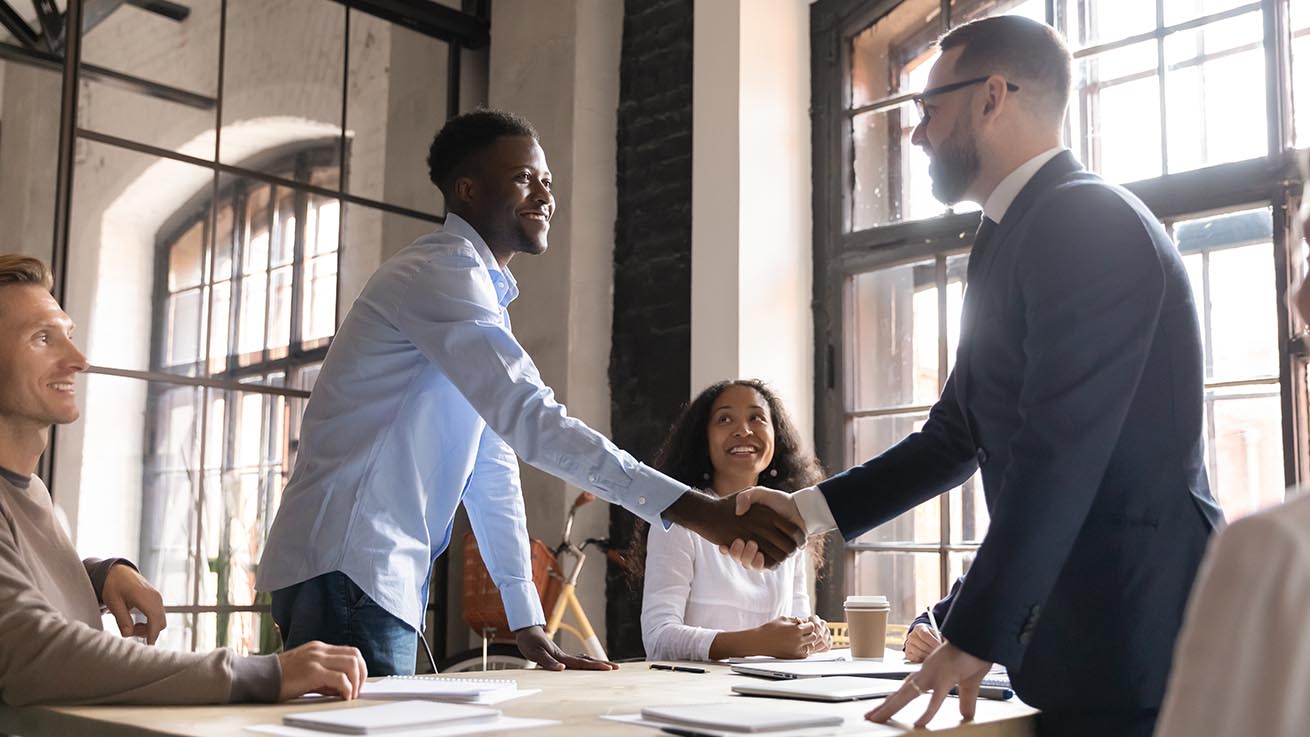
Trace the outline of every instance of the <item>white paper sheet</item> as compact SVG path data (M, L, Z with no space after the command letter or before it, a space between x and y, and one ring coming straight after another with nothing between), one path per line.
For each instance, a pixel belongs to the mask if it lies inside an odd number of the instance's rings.
M553 720L519 718L502 716L496 720L479 723L393 732L386 733L387 737L454 737L496 731L503 731L534 728L555 725L561 723ZM246 727L249 731L281 737L324 737L333 733L278 724L269 724Z

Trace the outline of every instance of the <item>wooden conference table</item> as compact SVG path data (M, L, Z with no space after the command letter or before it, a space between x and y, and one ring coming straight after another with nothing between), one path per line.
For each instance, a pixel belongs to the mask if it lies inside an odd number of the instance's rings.
M604 720L600 716L638 713L643 706L656 704L701 703L742 697L731 694L730 686L754 680L731 672L727 666L695 663L709 672L702 674L650 670L646 663L626 663L617 672L570 671L555 673L533 670L494 672L487 677L516 679L520 688L540 688L542 692L499 704L505 715L558 720L560 724L532 729L478 734L536 737L654 737L663 733L651 729ZM0 706L0 733L22 737L71 737L90 734L100 737L257 737L247 726L278 723L286 712L343 708L377 702L328 702L190 707L36 707L16 708ZM956 700L951 698L943 706L929 728L936 733L962 737L1029 737L1034 734L1034 709L1016 701L979 701L975 722L961 724ZM836 704L794 701L797 708L860 717L882 699ZM886 728L850 719L841 734L889 734ZM925 695L909 705L898 715L906 729L921 714L929 699Z

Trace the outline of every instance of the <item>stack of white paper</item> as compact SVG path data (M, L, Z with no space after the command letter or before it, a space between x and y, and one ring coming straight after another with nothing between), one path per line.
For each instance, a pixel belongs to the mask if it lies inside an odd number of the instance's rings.
M341 734L375 734L433 727L493 721L501 715L499 710L478 706L448 704L414 700L373 706L300 712L284 716L283 721L285 725Z
M368 682L361 687L360 698L389 700L396 699L414 699L479 704L496 704L504 701L538 692L538 690L519 690L516 681L505 679L457 679L434 676L399 676Z

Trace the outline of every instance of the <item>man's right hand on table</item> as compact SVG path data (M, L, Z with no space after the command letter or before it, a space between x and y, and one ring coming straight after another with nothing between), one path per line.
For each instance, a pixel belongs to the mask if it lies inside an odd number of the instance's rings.
M330 645L317 641L313 641L278 654L282 677L279 700L284 701L314 692L338 696L346 700L358 698L360 689L367 676L367 665L356 647Z

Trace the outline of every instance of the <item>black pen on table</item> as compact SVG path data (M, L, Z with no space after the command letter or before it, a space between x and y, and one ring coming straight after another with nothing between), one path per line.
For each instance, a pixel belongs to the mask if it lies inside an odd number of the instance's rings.
M655 663L651 663L649 669L672 671L676 672L697 673L703 674L708 672L705 669L693 667Z

